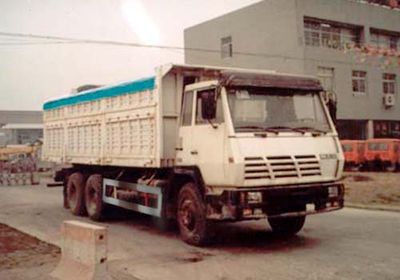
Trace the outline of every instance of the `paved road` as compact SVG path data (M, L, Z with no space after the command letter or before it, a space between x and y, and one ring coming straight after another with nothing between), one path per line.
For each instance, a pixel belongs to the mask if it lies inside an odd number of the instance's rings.
M157 227L157 221L149 217L136 214L126 214L120 219L115 218L105 223L109 229L109 261L110 269L133 275L140 279L292 279L400 279L400 213L349 209L345 209L337 212L309 217L305 227L298 236L288 239L281 239L273 236L265 221L255 221L221 225L217 226L218 238L215 244L205 248L195 248L181 242L176 229L162 230ZM60 243L59 226L64 219L77 219L61 207L62 199L60 187L50 189L38 186L18 187L0 187L0 221L49 242L56 244Z

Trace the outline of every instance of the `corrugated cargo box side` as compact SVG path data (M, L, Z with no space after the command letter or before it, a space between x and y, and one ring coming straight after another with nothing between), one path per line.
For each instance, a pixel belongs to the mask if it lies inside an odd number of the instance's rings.
M148 167L159 167L159 160L160 144L157 135L161 127L157 121L160 113L159 104L159 95L157 90L155 77L151 77L117 85L94 89L79 94L50 101L44 104L44 143L43 156L45 160L61 163L88 164Z

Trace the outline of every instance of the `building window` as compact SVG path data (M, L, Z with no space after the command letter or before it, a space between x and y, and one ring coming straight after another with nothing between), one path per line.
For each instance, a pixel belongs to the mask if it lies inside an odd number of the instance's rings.
M233 49L232 42L232 38L233 37L229 36L221 39L221 58L228 58L233 56Z
M366 77L367 73L364 71L352 71L352 86L353 94L358 95L362 95L366 94Z
M361 28L359 27L346 24L322 20L323 19L309 18L304 18L304 28L305 44L309 46L322 47L326 48L339 49L343 48L345 44L350 43L355 45L359 45L360 41L361 33Z
M363 120L338 120L336 126L339 136L340 139L358 140L362 140L367 138L367 121Z
M311 46L320 46L320 35L321 37L320 30L320 24L312 22L306 22L304 23L305 33L305 44Z
M374 138L400 138L400 121L389 121L382 120L378 121L374 121Z
M324 90L328 92L333 93L334 91L334 68L326 67L318 67L317 72L317 76L319 79Z
M400 7L400 0L355 0L356 2L367 3L389 7L393 9L398 8Z
M387 73L383 73L382 77L383 79L383 93L386 94L395 94L396 90L396 75L394 74Z
M371 45L372 45L378 48L400 50L400 35L396 32L394 32L382 30L372 29L371 27L370 31Z

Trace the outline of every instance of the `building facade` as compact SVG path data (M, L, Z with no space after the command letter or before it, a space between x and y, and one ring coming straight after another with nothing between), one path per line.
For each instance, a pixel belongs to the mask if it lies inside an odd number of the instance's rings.
M40 111L7 111L0 111L0 147L5 145L22 144L32 143L39 139L43 137L43 113Z
M397 7L397 0L392 1L310 0L265 0L217 18L186 29L184 34L185 50L185 62L189 64L200 64L261 69L270 69L282 72L314 75L319 77L325 90L336 95L338 107L337 117L338 121L337 126L341 139L385 138L389 137L400 138L400 11Z

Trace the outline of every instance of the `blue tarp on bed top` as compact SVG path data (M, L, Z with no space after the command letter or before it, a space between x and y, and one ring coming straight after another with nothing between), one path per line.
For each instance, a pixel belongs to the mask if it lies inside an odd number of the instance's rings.
M151 77L120 84L118 85L99 88L83 92L77 95L65 97L59 99L46 102L43 106L43 110L49 110L54 109L65 106L77 104L79 103L92 101L104 98L113 97L125 94L131 94L142 91L146 90L150 90L154 89L155 85L155 77Z

